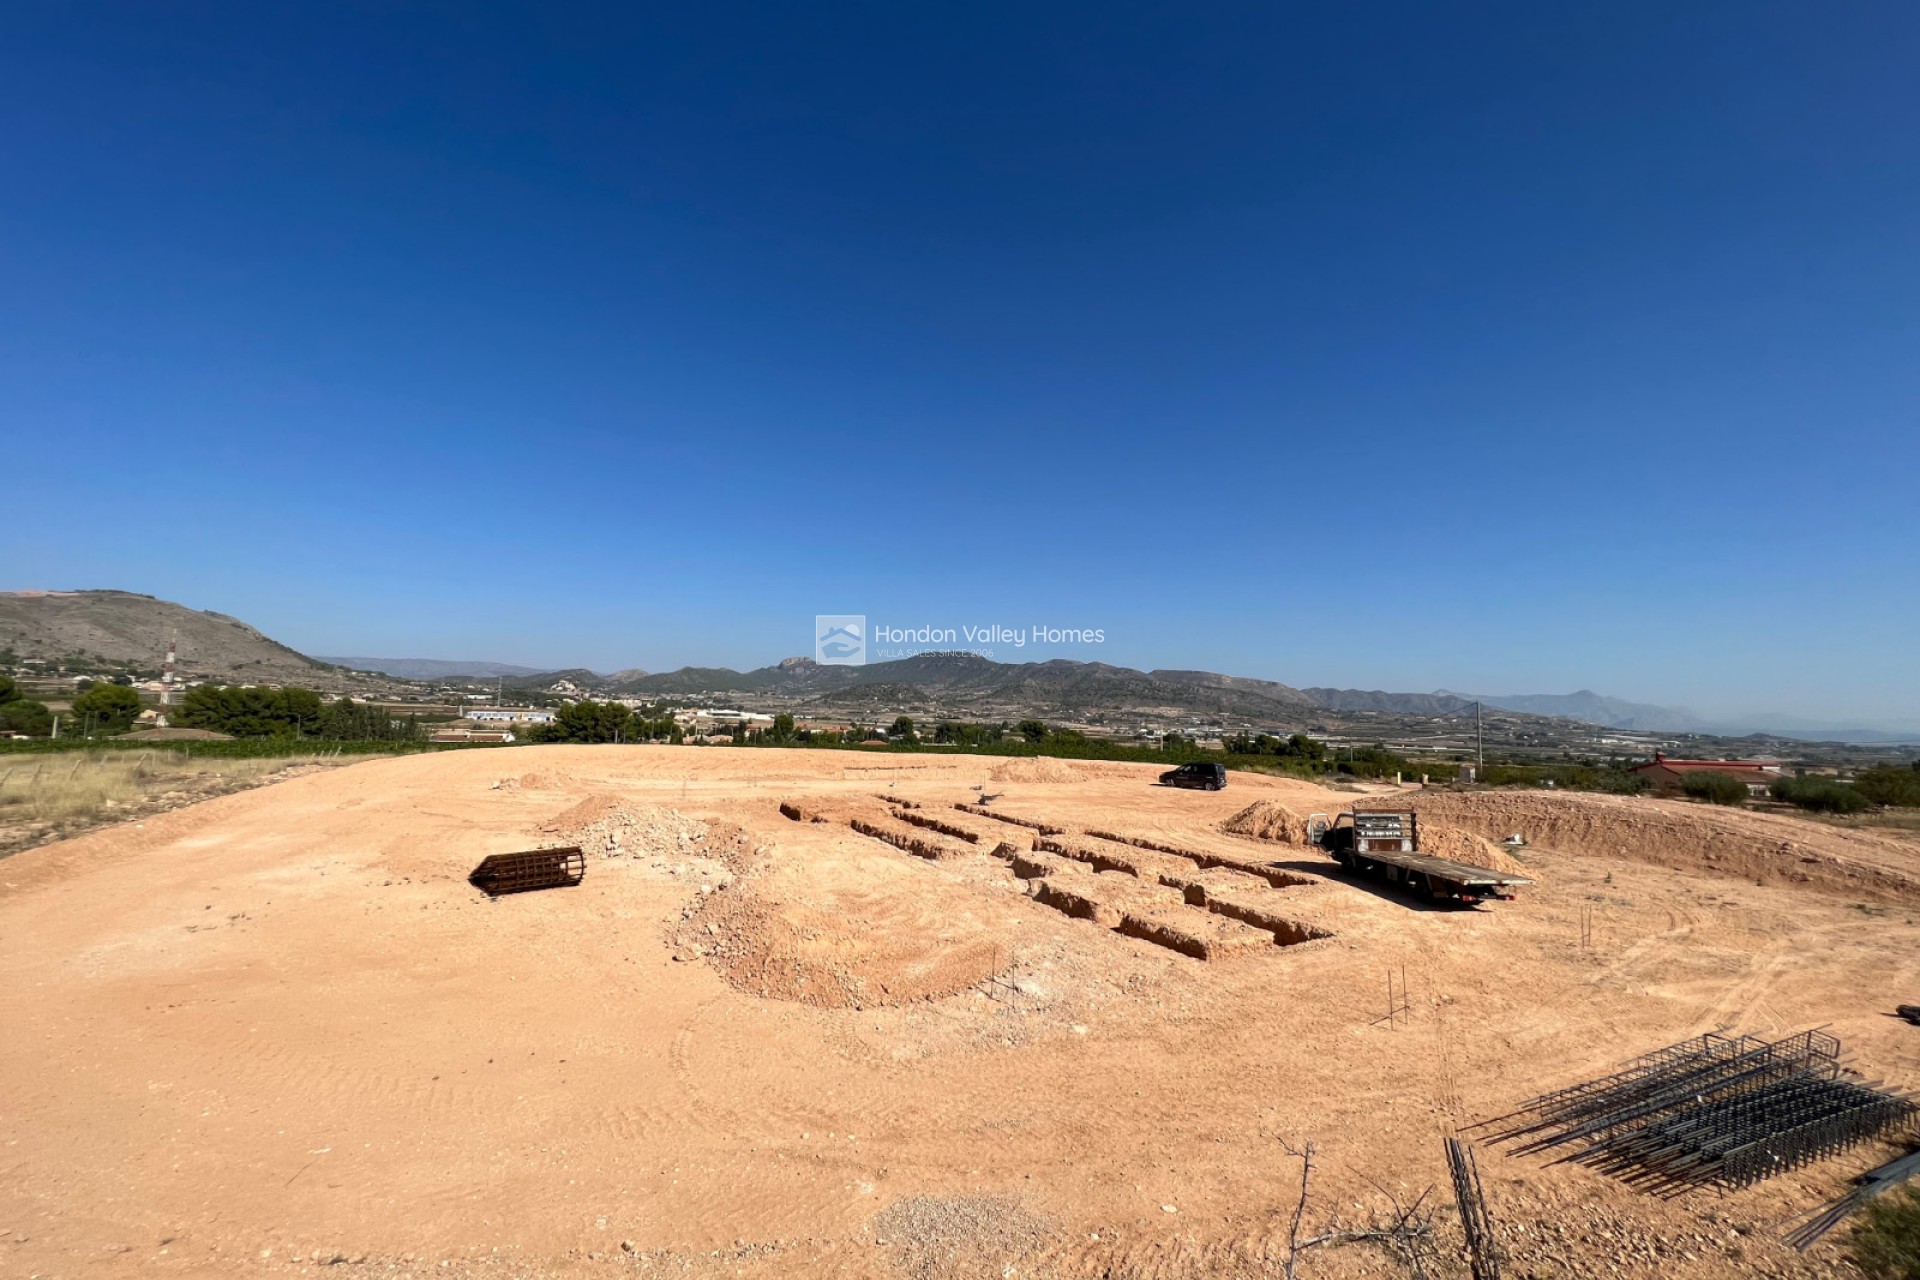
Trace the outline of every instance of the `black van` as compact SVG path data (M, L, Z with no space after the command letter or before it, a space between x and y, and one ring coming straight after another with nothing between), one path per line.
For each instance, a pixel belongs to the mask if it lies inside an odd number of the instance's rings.
M1162 785L1195 789L1220 790L1227 784L1227 774L1223 765L1215 763L1190 763L1162 774L1159 780Z

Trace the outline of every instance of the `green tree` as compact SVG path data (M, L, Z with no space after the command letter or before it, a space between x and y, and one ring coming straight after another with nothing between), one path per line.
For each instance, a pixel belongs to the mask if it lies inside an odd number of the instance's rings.
M791 713L782 712L775 715L770 732L771 741L783 743L794 741L796 735L795 718Z
M1293 758L1316 761L1324 760L1329 752L1326 744L1303 733L1297 732L1289 736L1280 754Z
M540 742L607 743L632 740L632 714L628 708L617 702L598 702L589 699L566 704L557 711L554 720L537 736Z
M910 717L903 714L897 717L888 736L897 739L906 744L914 744L918 742L914 722Z
M40 702L18 698L0 704L0 732L38 737L48 736L52 728L52 716L48 708Z
M99 733L125 733L140 713L141 705L139 697L132 689L110 683L95 683L72 703L73 714L80 727Z
M1861 1211L1849 1244L1850 1261L1870 1280L1920 1280L1920 1186L1906 1184L1889 1191L1872 1201Z
M1022 738L1031 743L1038 743L1044 740L1048 735L1048 727L1043 721L1036 719L1026 719L1019 722L1016 730Z
M22 696L17 689L16 683L11 676L0 674L0 705L2 705L20 700Z
M326 705L319 715L313 735L328 741L416 741L423 737L418 717L413 715L400 719L385 707L369 703L356 703L349 697L343 697Z
M1816 777L1792 777L1780 779L1770 784L1769 791L1774 798L1810 811L1848 814L1865 810L1871 803L1865 794L1832 778Z
M1877 766L1858 774L1853 787L1873 804L1907 807L1920 807L1920 762L1913 769L1892 765Z
M1681 781L1681 790L1690 797L1725 806L1742 806L1750 796L1747 784L1739 778L1723 772L1710 770L1687 774Z
M188 690L171 720L184 727L201 728L245 738L290 738L312 736L324 732L323 704L315 691L298 687L230 686L199 685Z

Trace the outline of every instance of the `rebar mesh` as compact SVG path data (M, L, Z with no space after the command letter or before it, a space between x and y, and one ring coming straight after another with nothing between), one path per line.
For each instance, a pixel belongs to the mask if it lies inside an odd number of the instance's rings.
M1658 1194L1675 1194L1699 1185L1743 1186L1845 1150L1880 1135L1916 1114L1910 1099L1843 1076L1840 1041L1817 1029L1777 1040L1708 1034L1651 1052L1606 1077L1539 1096L1510 1115L1486 1123L1493 1141L1513 1142L1522 1153L1560 1152L1559 1161L1579 1162Z

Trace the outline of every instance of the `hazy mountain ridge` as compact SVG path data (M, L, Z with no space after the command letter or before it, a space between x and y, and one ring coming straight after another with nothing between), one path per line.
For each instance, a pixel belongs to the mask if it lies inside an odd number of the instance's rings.
M464 676L480 678L521 677L541 674L540 668L488 661L417 658L384 658L353 656L318 656L318 661L354 670L376 672L402 679L426 681L452 679Z
M312 658L272 639L238 619L127 591L0 592L0 646L49 663L86 654L157 672L169 638L179 635L181 672L188 678L243 683L301 684L331 692L368 686L350 671L378 671L391 680L500 682L509 697L549 690L563 681L589 693L743 701L758 695L817 702L824 712L900 699L953 714L1099 719L1108 713L1138 717L1204 717L1259 724L1355 729L1378 721L1344 717L1401 716L1413 721L1471 718L1476 696L1441 690L1426 694L1294 686L1270 680L1185 669L1139 669L1064 659L1005 664L966 652L930 652L863 666L823 665L803 656L744 672L722 667L689 667L655 674L634 667L603 675L581 667L546 671L486 660ZM1792 716L1750 716L1716 722L1683 709L1633 702L1582 690L1572 694L1484 695L1477 700L1504 716L1567 721L1640 732L1878 743L1920 742L1920 731L1832 726Z

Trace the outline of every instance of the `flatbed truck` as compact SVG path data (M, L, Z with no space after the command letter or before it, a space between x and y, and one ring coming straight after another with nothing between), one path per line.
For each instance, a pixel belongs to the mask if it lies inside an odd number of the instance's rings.
M1357 873L1401 888L1419 898L1474 906L1487 899L1512 900L1515 888L1534 882L1526 877L1419 853L1417 814L1409 810L1357 810L1341 814L1320 836L1319 844L1341 865Z

